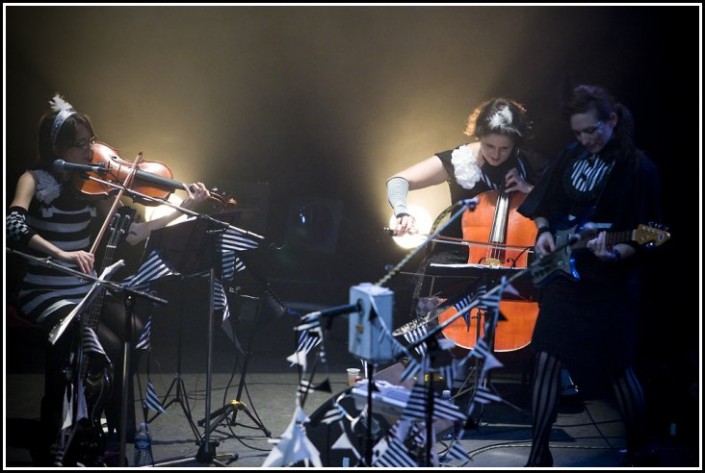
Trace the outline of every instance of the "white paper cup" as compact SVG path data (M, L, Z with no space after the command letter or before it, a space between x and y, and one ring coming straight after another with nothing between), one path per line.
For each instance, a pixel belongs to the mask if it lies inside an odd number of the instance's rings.
M348 368L347 371L347 383L349 386L353 386L355 384L360 373L360 369L358 368Z

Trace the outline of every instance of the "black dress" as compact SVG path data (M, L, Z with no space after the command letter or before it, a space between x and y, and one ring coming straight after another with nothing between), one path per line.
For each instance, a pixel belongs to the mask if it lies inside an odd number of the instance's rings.
M533 349L555 355L572 371L595 374L605 368L620 370L632 365L635 349L636 325L640 296L640 266L644 251L635 242L628 242L638 250L635 256L616 262L603 262L586 249L575 249L572 253L579 280L566 277L548 278L539 293L539 313L532 340ZM655 165L641 152L624 153L613 139L598 155L592 155L578 143L571 144L548 167L543 177L517 211L529 218L543 217L548 219L552 229L567 229L586 222L611 224L609 231L634 230L638 225L661 220L661 199L660 180Z

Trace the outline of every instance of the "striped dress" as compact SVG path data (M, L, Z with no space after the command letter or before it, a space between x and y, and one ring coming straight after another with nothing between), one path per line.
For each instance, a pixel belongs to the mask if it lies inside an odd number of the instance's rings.
M33 169L32 173L37 183L35 196L28 211L26 222L35 232L58 247L66 251L85 250L90 249L92 222L96 215L95 206L89 202L77 199L75 192L69 183L61 184L47 171ZM45 327L50 328L58 321L58 317L67 314L68 310L62 308L78 304L91 288L91 282L29 260L27 270L20 289L19 296L22 312L26 318ZM78 266L53 259L58 264L78 271ZM27 250L39 258L47 255Z

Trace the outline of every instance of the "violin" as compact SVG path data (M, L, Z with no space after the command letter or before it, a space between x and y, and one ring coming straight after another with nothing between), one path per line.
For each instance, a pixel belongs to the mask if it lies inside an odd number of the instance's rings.
M166 199L175 189L185 189L185 184L173 178L173 174L169 167L159 161L141 161L137 164L122 159L118 154L118 150L102 142L95 142L91 144L92 154L91 165L103 168L99 173L88 171L84 174L96 177L109 183L122 185L126 178L134 171L134 175L127 187L132 190L156 199ZM74 186L84 195L98 197L102 196L106 197L116 192L117 188L93 179L86 179L76 172L73 177ZM222 205L234 205L238 202L232 197L213 188L210 192L210 199ZM144 201L144 205L159 205L159 201Z

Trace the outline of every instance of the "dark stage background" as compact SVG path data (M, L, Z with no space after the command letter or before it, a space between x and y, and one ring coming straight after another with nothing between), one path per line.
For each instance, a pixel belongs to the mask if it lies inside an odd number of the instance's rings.
M608 87L635 113L637 142L655 160L662 174L671 241L654 252L645 294L640 364L650 389L681 416L694 416L691 388L700 378L700 322L698 281L700 214L693 190L701 190L699 47L700 6L687 6L396 6L292 7L190 6L5 7L6 33L5 145L6 195L11 198L17 177L36 154L36 127L53 94L59 92L79 110L90 114L99 139L119 149L120 155L131 162L141 150L145 159L165 162L181 182L201 181L232 193L250 210L240 224L267 237L251 263L285 299L313 306L347 304L350 285L377 281L406 254L382 231L392 213L386 201L385 180L396 171L464 141L464 122L474 105L499 94L525 103L534 122L533 148L551 158L572 138L558 111L563 81L597 83ZM444 185L424 193L424 203L438 212L450 204ZM401 308L410 287L403 275L391 280ZM8 260L8 290L18 269L16 261Z

